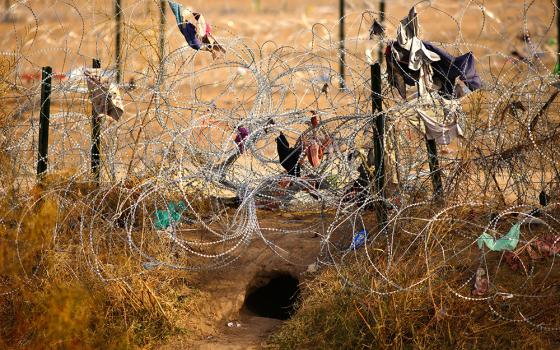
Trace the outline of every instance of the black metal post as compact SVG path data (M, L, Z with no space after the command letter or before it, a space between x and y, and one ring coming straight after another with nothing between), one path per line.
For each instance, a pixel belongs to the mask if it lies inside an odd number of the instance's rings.
M38 151L37 174L40 178L47 171L48 161L48 148L49 130L50 108L51 83L52 73L52 68L48 66L42 68L41 93L40 121L39 132Z
M164 71L164 67L163 62L165 54L165 29L166 25L165 6L165 0L160 0L160 12L159 35L159 48L160 70L160 75L163 75ZM161 76L160 79L164 79Z
M427 140L426 138L426 142L428 154L428 159L431 177L434 190L434 197L437 199L441 199L443 194L443 190L441 176L441 170L439 167L439 163L437 153L437 146L435 140Z
M340 89L344 89L346 85L345 82L345 35L344 24L345 18L344 20L345 12L345 0L339 0L339 4L340 22L339 28L340 50Z
M556 8L557 28L557 66L555 67L556 72L554 73L560 74L560 0L557 0Z
M385 15L385 0L380 0L380 5L379 9L380 13L380 24L383 25L384 25ZM380 42L378 52L379 62L383 62L383 42Z
M101 124L101 120L96 110L92 106L92 135L91 158L91 167L93 175L96 182L99 183L100 177L100 140ZM101 68L100 59L93 59L93 68Z
M122 15L121 0L115 0L115 53L116 75L116 79L118 84L120 84L122 80L121 50L122 38L121 39L122 21Z
M375 187L380 196L384 201L385 197L385 192L384 188L385 180L384 143L385 119L385 115L382 112L375 117L374 138L374 155L375 171L374 175L375 179ZM381 76L381 68L379 63L376 63L370 66L372 97L372 114L383 111L382 105ZM377 206L378 225L381 229L387 221L387 215L384 202L379 202Z

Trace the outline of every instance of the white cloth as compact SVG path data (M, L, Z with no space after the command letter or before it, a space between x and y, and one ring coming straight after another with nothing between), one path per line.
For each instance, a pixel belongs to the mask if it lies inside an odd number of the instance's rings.
M424 95L411 102L410 108L403 112L397 114L425 135L428 140L434 140L441 145L449 145L456 137L463 137L464 133L460 123L464 115L460 100L447 100L439 96Z
M425 135L428 140L435 140L437 144L443 145L447 145L451 143L453 139L463 136L463 131L455 119L453 122L447 124L439 122L430 117L426 112L418 108L416 111L419 117L423 122L425 129Z
M421 40L414 36L411 41L410 54L409 63L407 67L413 70L419 70L423 64L439 61L441 59L439 55L432 51L428 50Z
M423 42L418 38L419 28L417 14L413 6L407 16L401 20L397 29L397 41L398 45L409 52L408 68L415 71L420 71L418 91L421 96L425 95L430 91L436 89L432 80L432 75L433 71L430 63L438 61L442 58L436 53L427 49ZM402 58L398 51L393 48L391 53L400 61Z

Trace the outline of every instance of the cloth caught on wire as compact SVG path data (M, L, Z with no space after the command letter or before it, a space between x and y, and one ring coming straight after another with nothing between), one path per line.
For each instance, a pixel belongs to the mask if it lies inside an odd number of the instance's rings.
M448 99L457 97L456 79L459 78L472 91L479 89L482 85L480 77L476 71L473 53L471 52L455 57L444 50L427 41L423 41L418 38L419 28L417 12L413 6L407 16L400 23L397 29L397 40L389 43L385 52L389 83L396 88L402 98L406 100L406 85L413 86L418 85L419 94L423 95L430 91L438 91L440 95Z
M168 1L170 7L176 19L180 31L183 35L190 47L196 50L202 50L211 52L213 57L216 57L216 54L221 53L225 53L225 49L215 40L211 33L211 27L200 13L194 12L180 4L170 1Z
M438 95L428 96L421 97L411 102L411 108L403 110L393 115L398 118L404 120L425 136L427 140L435 140L438 145L449 145L456 137L463 137L464 133L460 123L464 118L464 114L459 100L448 100Z
M122 98L117 84L104 77L101 69L84 69L84 75L86 78L88 89L93 107L96 113L109 116L115 120L118 121L124 112L124 107Z
M320 130L319 125L319 121L315 111L311 111L314 114L310 121L311 127L311 137L307 137L304 135L302 135L299 141L302 145L308 160L311 166L315 168L319 166L322 159L325 151L329 146L331 144L331 140L329 136L325 134L324 130ZM318 135L322 131L322 138Z
M276 138L277 150L279 158L280 163L290 176L291 175L297 177L301 175L300 157L302 152L301 145L297 145L294 147L290 147L289 142L283 133L279 133L281 134Z
M487 233L483 233L477 240L477 244L481 250L484 245L489 249L493 251L500 251L504 250L511 251L515 250L519 241L521 223L515 223L511 228L509 232L504 236L499 239L496 239Z
M248 129L244 127L240 126L239 128L238 126L237 134L235 138L235 142L237 145L240 153L243 154L244 150L244 142L247 137L248 137L249 133Z

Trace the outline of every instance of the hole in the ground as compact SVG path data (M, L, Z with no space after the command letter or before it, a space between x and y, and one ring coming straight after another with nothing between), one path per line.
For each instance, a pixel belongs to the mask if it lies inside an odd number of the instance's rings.
M257 275L249 287L245 299L244 308L258 316L283 320L288 320L295 310L294 307L300 291L299 286L299 280L288 273L272 273L274 274Z

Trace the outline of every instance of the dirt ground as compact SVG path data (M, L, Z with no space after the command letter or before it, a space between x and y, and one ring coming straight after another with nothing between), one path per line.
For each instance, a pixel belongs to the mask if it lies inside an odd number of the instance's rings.
M211 302L202 309L199 316L185 315L185 327L198 330L196 335L189 334L175 337L158 348L162 350L189 349L260 349L272 332L284 322L275 318L260 317L244 307L245 298L249 289L255 284L261 285L268 277L278 273L285 273L297 278L302 285L308 279L313 277L313 272L308 271L309 266L315 263L321 250L321 231L303 231L296 233L269 233L265 238L277 246L278 255L259 238L254 238L239 260L226 268L215 271L200 272L196 279L196 287L203 291ZM264 229L289 226L293 229L314 226L318 213L310 213L301 215L264 212L259 223ZM348 244L350 238L342 234L347 227L340 230L340 236L333 240L343 246ZM233 322L233 327L228 326L228 322ZM286 220L292 221L290 226Z

